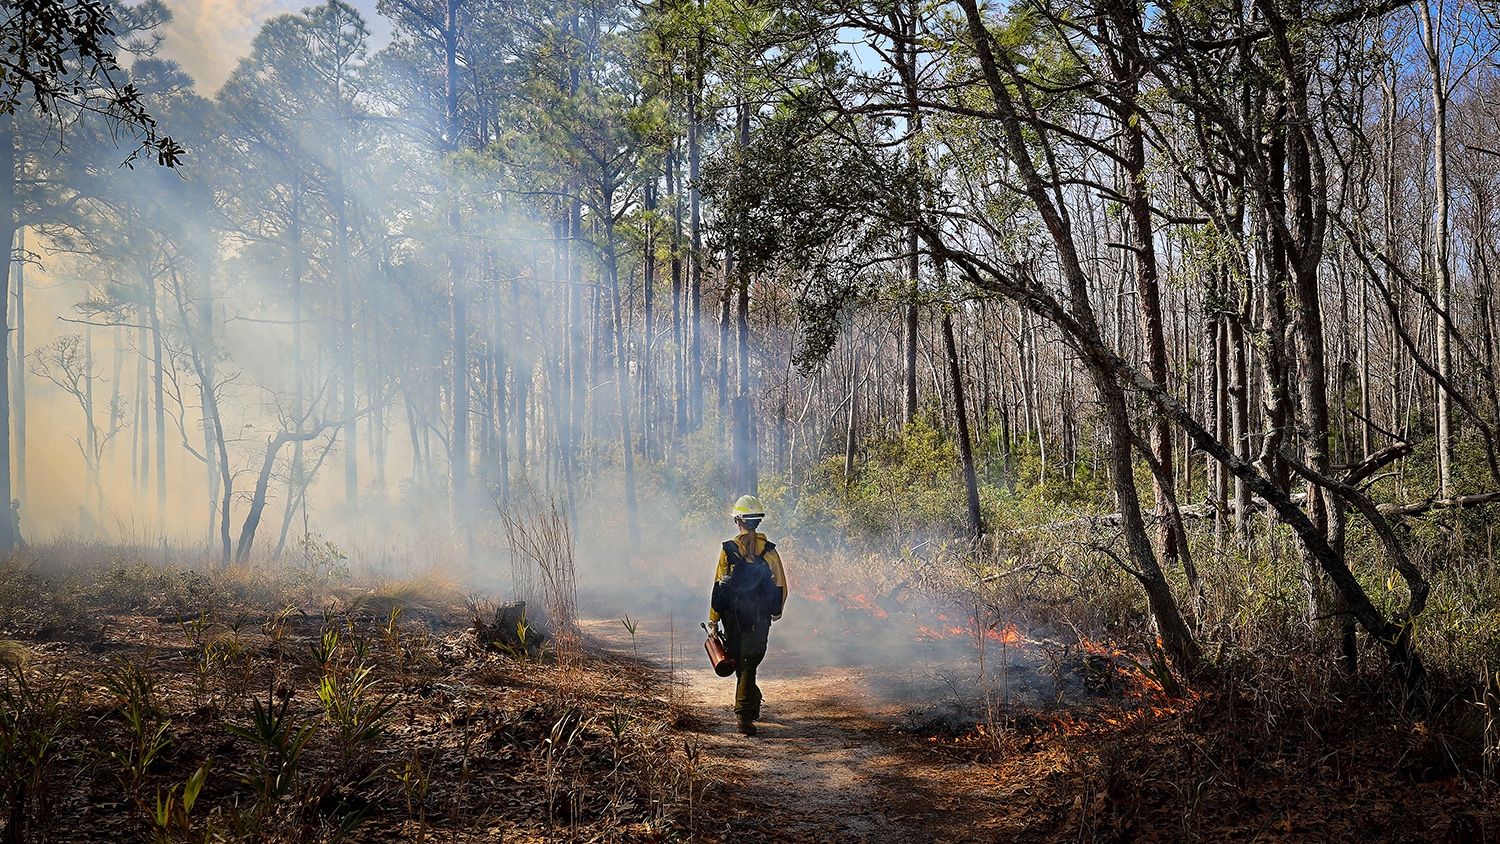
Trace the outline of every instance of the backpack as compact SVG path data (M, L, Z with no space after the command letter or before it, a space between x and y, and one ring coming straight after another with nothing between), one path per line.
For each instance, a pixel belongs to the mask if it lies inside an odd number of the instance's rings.
M736 626L742 629L756 628L768 623L771 617L781 613L784 594L781 588L776 582L770 567L761 554L755 554L747 559L743 557L736 540L727 540L723 546L729 562L729 571L714 585L711 600L712 609L727 620L732 619ZM768 541L765 546L768 551L776 546Z

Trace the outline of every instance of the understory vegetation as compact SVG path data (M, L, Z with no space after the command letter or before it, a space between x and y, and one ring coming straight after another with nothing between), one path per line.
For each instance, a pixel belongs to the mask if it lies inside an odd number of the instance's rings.
M914 578L962 601L993 604L992 616L1018 601L1035 603L1063 616L1033 618L1039 624L1071 626L1095 636L1113 632L1144 648L1154 635L1143 595L1118 551L1121 541L1106 470L1094 467L1085 448L1076 466L1041 468L1034 448L1022 441L1009 459L980 462L980 497L988 530L983 545L972 548L964 541L963 477L952 437L920 420L893 437L868 441L852 476L845 477L843 458L829 458L793 480L781 475L766 479L764 499L776 513L775 532L822 566L827 557L867 559L901 574L881 578L893 587ZM1283 655L1280 649L1291 646L1317 662L1330 654L1336 619L1308 617L1306 573L1296 538L1287 527L1258 509L1238 535L1232 514L1216 515L1210 502L1183 502L1192 561L1200 576L1196 589L1179 565L1168 573L1211 654ZM1497 567L1493 505L1427 511L1397 521L1409 555L1431 583L1431 599L1413 627L1417 645L1434 675L1479 683L1487 664L1500 668L1500 572ZM1385 611L1395 611L1407 593L1370 527L1354 514L1347 527L1348 556L1359 583ZM1420 446L1408 466L1373 485L1369 494L1376 505L1406 505L1430 484ZM1456 469L1460 472L1484 472L1477 453ZM1139 487L1150 490L1149 474L1142 466Z
M953 612L958 633L988 648L991 674L1002 661L999 631L1020 631L1008 640L1010 669L1056 677L1057 696L1045 702L1006 699L1002 682L988 684L969 721L923 720L911 730L937 753L972 766L974 819L1009 841L1207 840L1490 840L1500 829L1500 806L1494 798L1500 737L1500 579L1496 566L1493 516L1485 507L1433 510L1395 520L1409 553L1431 585L1431 597L1412 634L1428 672L1421 684L1408 684L1379 657L1381 644L1360 633L1358 669L1339 663L1340 619L1310 615L1304 563L1295 536L1283 525L1257 512L1238 536L1232 516L1219 523L1210 507L1197 507L1187 525L1196 584L1178 566L1166 572L1205 655L1194 675L1173 674L1136 578L1119 552L1120 532L1104 472L1089 472L1086 452L1073 475L1039 469L1035 454L980 467L987 538L977 549L963 541L963 481L953 444L919 423L897 439L868 443L851 478L840 461L819 465L797 486L777 477L778 542L818 591L869 590L869 606L894 608L920 594ZM1393 612L1406 601L1405 589L1369 527L1356 516L1349 524L1348 555L1357 578L1383 611ZM1407 504L1430 479L1392 474L1371 489L1377 504ZM1087 694L1064 694L1064 674L1081 678Z
M703 797L722 785L672 724L684 714L661 677L638 663L597 656L542 618L521 616L521 631L496 631L489 605L438 577L382 582L300 562L277 569L186 568L187 558L161 562L157 553L73 545L28 549L0 571L0 830L5 841L276 842L474 840L681 840L695 837ZM314 563L342 556L324 542Z

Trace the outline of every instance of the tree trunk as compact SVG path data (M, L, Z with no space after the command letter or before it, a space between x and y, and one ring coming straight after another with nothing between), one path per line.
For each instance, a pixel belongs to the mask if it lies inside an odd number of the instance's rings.
M569 327L565 382L569 391L569 417L568 436L563 443L564 450L562 456L571 478L577 467L577 454L581 444L587 441L588 433L587 415L590 386L588 379L589 358L586 353L586 343L583 301L583 274L582 249L584 238L581 201L573 200L569 204L567 252L568 323Z
M620 298L613 217L607 217L605 221L605 267L610 285L612 317L616 326L613 332L615 360L615 378L620 417L620 439L623 453L625 513L629 552L633 558L640 553L641 539L638 510L629 398L627 361L624 352L624 330L620 321L621 313ZM612 198L606 193L604 207L612 208Z
M19 226L19 209L17 204L16 187L18 177L15 123L14 113L2 113L0 117L0 174L4 174L3 185L0 185L0 241L8 245L15 243ZM0 500L9 512L12 495L11 457L12 453L9 343L0 343ZM17 526L13 517L0 518L0 555L11 554L18 544ZM8 325L9 295L0 298L0 325ZM17 257L13 251L7 255L7 277Z
M469 504L470 468L470 415L467 328L467 296L462 258L457 254L456 248L449 256L451 339L451 379L452 423L449 447L451 511L453 525L460 530L466 530L470 520ZM457 230L457 211L450 214L450 224Z
M100 451L98 441L98 430L95 424L93 389L95 377L93 363L93 325L86 325L84 332L84 383L83 410L85 418L85 445L87 469L89 485L97 494L96 502L102 502L103 495L100 468Z
M858 395L860 383L859 375L855 367L851 366L850 373L849 409L847 421L844 455L843 477L846 488L854 481L855 461L857 446L857 435Z
M250 506L242 526L234 557L236 564L246 564L249 560L256 532L265 507L269 482L280 448L289 442L306 442L320 435L325 426L319 426L318 430L303 432L279 432L269 443L255 487ZM228 536L227 527L224 536L225 563L228 563ZM229 520L225 517L226 527Z
M449 284L451 373L450 378L451 402L451 422L449 446L450 489L450 518L454 527L467 535L469 523L470 439L466 290L464 262L457 242L461 236L461 211L455 202L448 211L449 236L455 241L449 248L447 257ZM460 146L460 125L458 109L459 87L459 10L464 0L445 0L442 32L445 65L445 139L448 152L456 152Z
M673 196L673 228L671 252L673 380L673 394L674 434L672 438L673 448L677 448L678 438L686 432L688 427L688 402L686 376L686 351L684 347L683 318L685 296L682 253L683 241L683 208L679 178L678 162L674 144L674 154L668 158L668 184Z
M1436 211L1433 258L1438 282L1436 296L1438 313L1436 321L1436 363L1440 376L1451 384L1453 379L1451 337L1449 324L1452 283L1450 269L1449 195L1447 164L1447 112L1448 98L1440 48L1441 5L1435 27L1429 0L1423 0L1417 4L1421 21L1422 39L1431 80L1433 112L1433 161L1436 197ZM1451 493L1452 477L1452 417L1451 400L1446 389L1436 390L1436 418L1435 433L1439 496L1447 498Z
M656 422L655 413L653 374L653 355L655 331L654 288L656 272L656 233L655 216L657 208L656 175L651 173L645 189L646 228L643 259L643 304L644 312L642 342L639 362L642 453L649 459L652 452L653 430ZM617 330L623 330L623 326L617 326Z
M18 227L16 233L16 256L11 259L15 278L15 334L14 377L13 423L15 438L14 462L15 466L16 496L24 509L28 501L27 484L26 435L26 368L25 364L27 352L26 335L25 259L26 255L25 236L25 227ZM113 405L111 411L113 420Z
M1126 221L1143 328L1147 376L1167 388L1168 367L1154 231L1146 182L1146 161L1143 117L1136 104L1140 72L1133 58L1136 46L1133 35L1137 30L1138 21L1118 19L1128 14L1124 4L1113 4L1112 9L1123 51L1110 51L1110 64L1120 101L1114 115L1120 132L1121 156L1125 186ZM1164 565L1171 565L1177 561L1178 536L1168 513L1168 499L1175 499L1171 423L1158 413L1149 422L1151 450L1161 470L1154 475L1160 557Z
M1250 437L1250 401L1249 368L1245 334L1242 322L1237 319L1229 321L1228 328L1232 371L1229 391L1232 398L1231 417L1232 440L1233 448L1238 458L1249 464L1252 454L1252 445ZM1243 479L1236 476L1234 480L1235 530L1237 538L1242 546L1248 543L1250 536L1250 491ZM1245 323L1250 320L1248 298L1243 315Z
M233 477L229 467L226 438L208 357L200 346L212 335L212 325L194 325L187 308L187 297L176 269L169 270L172 297L177 307L178 317L187 337L189 354L200 388L200 402L206 410L218 450L223 492L220 517L221 565L227 568L230 562L230 516Z
M917 352L919 321L919 278L920 270L919 237L917 227L914 223L907 231L907 273L910 299L902 305L903 326L902 339L904 397L901 418L903 424L910 425L915 421L918 408L918 385ZM898 46L899 68L906 94L906 110L907 130L914 138L920 129L922 119L918 101L917 64L919 3L912 1L907 16L907 46ZM913 187L909 201L914 221L920 219L922 205L920 193ZM921 152L916 141L908 141L909 154L915 167Z
M161 322L155 280L148 269L143 278L146 288L146 301L152 347L152 383L154 404L157 505L157 528L165 534L167 513L166 452L166 433L164 387L164 357Z
M502 301L499 290L492 290L491 295L491 368L494 387L493 402L491 409L494 419L494 432L498 454L499 496L502 502L509 501L510 465L508 380L507 359L502 338L507 335L503 327ZM511 281L511 287L519 282Z
M735 266L732 249L725 247L724 271L719 299L718 330L717 380L718 406L722 423L733 423L727 417L731 397L733 393L731 382L732 373L731 364L733 359L732 334L732 311L735 289L733 282Z
M690 211L690 235L691 241L689 283L689 314L690 350L688 356L689 403L688 421L690 428L695 430L702 422L703 404L702 327L702 308L703 250L701 200L699 188L701 151L700 146L701 124L700 102L703 74L701 69L695 69L689 87L689 122L688 129L689 163L688 183ZM704 45L701 35L697 42L696 60L701 63Z
M1054 204L1050 189L1036 167L1019 106L1007 81L1014 69L1002 70L992 45L993 33L987 26L976 0L959 0L978 54L979 66L991 94L1002 130L1002 143L1021 180L1027 198L1040 215L1056 248L1067 286L1069 306L1066 312L1050 312L1047 317L1069 332L1078 345L1103 406L1107 429L1111 479L1122 516L1125 537L1136 577L1144 589L1167 655L1181 670L1192 671L1200 660L1198 647L1186 625L1157 560L1145 528L1134 479L1133 440L1126 399L1114 368L1117 358L1104 347L1095 315L1089 303L1089 284L1065 210ZM1039 308L1038 293L1014 297L1029 308Z
M333 201L335 213L333 224L333 259L335 263L335 280L338 286L341 308L341 383L344 450L344 492L346 501L354 505L358 499L358 462L356 408L356 351L354 347L354 303L351 258L348 240L347 207L342 175L338 173L333 180Z
M962 469L965 484L970 540L976 546L984 530L970 430L961 368L950 314L945 311L942 318L942 327L953 394L953 401Z

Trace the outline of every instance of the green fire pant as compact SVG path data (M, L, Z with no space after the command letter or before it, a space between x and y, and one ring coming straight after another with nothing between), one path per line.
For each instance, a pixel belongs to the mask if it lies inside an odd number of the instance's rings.
M756 683L756 672L766 653L770 623L768 619L743 628L726 617L725 621L726 651L737 662L736 676L737 680L734 711L737 716L754 720L759 718L762 699L762 694Z

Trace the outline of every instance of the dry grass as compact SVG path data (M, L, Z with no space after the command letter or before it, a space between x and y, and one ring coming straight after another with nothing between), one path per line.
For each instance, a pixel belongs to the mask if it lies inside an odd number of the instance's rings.
M455 617L463 607L463 593L459 583L445 572L429 572L415 578L403 580L383 579L365 590L349 589L344 591L345 598L341 603L342 610L352 613L365 613L382 618L390 616L393 611L399 611L408 616L419 615L431 618Z
M544 618L540 619L561 661L567 662L577 657L581 644L578 626L576 568L572 531L565 512L556 501L540 502L534 500L519 504L512 510L499 510L512 562L512 581L518 597L528 602L528 606L543 608Z
M13 673L24 671L32 660L32 651L21 643L13 640L5 639L0 639L0 666Z
M569 840L657 841L691 834L690 804L710 782L696 769L671 721L676 717L652 671L577 651L567 665L509 658L474 640L453 579L437 573L407 581L341 582L342 598L324 584L315 590L249 568L203 575L214 605L193 613L175 582L188 570L129 562L125 554L101 555L103 571L66 564L40 549L30 565L8 568L0 578L1 658L15 666L0 698L0 746L40 748L33 764L9 758L0 792L0 834L37 842L67 831L70 840L262 841ZM55 637L61 611L88 635Z

